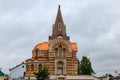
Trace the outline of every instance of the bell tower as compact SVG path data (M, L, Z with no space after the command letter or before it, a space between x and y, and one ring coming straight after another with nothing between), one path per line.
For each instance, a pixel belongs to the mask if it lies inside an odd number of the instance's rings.
M64 23L61 12L60 5L58 6L58 10L55 22L53 25L52 36L49 36L49 40L51 40L55 39L60 36L64 38L62 39L69 40L69 38L66 33L66 25Z

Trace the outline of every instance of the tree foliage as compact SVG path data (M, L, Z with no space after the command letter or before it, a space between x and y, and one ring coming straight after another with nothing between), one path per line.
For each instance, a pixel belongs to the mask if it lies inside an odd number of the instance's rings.
M50 76L50 74L47 68L46 67L42 67L42 69L41 67L37 73L35 73L36 77L37 80L50 80L49 74Z
M29 76L27 80L30 80L30 78Z
M81 75L79 74L84 75L92 75L90 74L94 73L93 68L92 70L91 61L85 56L83 56L81 61L78 61L78 74Z

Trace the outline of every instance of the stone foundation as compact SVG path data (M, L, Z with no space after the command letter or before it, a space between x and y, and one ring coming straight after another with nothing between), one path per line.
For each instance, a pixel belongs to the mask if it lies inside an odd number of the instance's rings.
M65 76L63 75L58 75L60 76L56 75L50 75L50 80L100 80L100 79L94 76L90 75L74 75L76 76L72 75ZM36 80L36 78L34 77L30 77L30 80ZM28 80L27 76L25 79L26 80Z

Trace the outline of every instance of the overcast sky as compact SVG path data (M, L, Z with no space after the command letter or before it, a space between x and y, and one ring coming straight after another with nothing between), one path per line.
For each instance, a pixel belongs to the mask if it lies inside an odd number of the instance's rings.
M52 24L54 24L57 12L58 6L60 3L61 7L62 15L65 23L67 27L67 33L70 37L71 41L76 42L78 45L78 51L77 55L80 60L82 56L88 56L90 59L92 63L93 68L97 75L103 75L107 73L114 73L114 71L116 71L120 72L120 0L0 0L0 68L1 66L3 72L8 73L9 73L9 69L19 64L32 56L32 50L36 44L43 42L47 42L48 40L48 36L51 35L52 29Z

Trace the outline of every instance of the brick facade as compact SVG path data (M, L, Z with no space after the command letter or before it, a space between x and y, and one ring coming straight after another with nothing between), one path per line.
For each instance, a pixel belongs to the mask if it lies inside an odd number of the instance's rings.
M52 34L49 38L48 42L45 42L37 44L34 48L32 52L32 56L31 58L26 60L26 67L25 78L32 77L30 78L35 79L34 71L35 72L37 72L40 67L45 67L43 66L47 67L50 73L50 75L59 75L57 76L62 75L64 76L69 75L74 75L74 76L78 74L77 72L78 66L78 60L76 56L78 50L77 48L77 44L75 42L71 42L69 36L67 36L66 31L66 27L63 21L61 12L60 7L59 5L57 16L56 17L55 24L53 24L53 27ZM63 80L62 78L59 80Z

